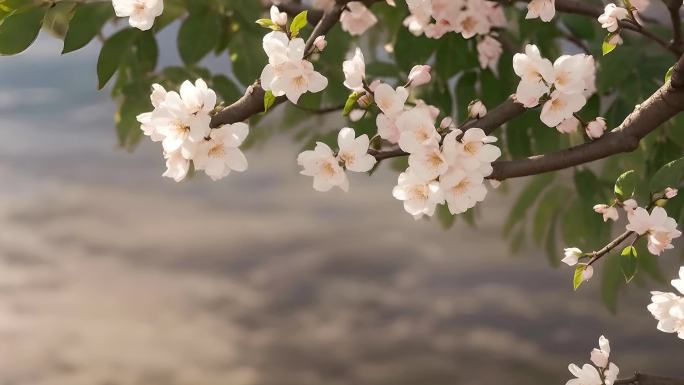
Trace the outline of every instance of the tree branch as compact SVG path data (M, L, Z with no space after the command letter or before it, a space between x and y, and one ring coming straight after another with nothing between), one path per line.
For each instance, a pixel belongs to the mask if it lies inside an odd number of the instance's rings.
M624 152L631 152L637 148L641 139L680 112L684 110L684 55L674 66L671 79L640 105L627 117L619 127L597 140L553 153L509 161L498 161L493 163L494 172L487 178L498 180L533 175L568 168Z
M614 382L614 385L684 385L684 380L652 375L648 374L635 373L633 377L625 379L618 380Z
M264 111L264 98L265 92L261 86L258 78L253 84L248 87L245 93L241 98L212 117L210 125L213 129L225 124L230 124L246 120L252 116ZM309 52L313 45L316 38L326 34L338 21L349 0L339 0L330 11L325 12L306 42L305 52ZM280 104L287 99L283 96L276 98L273 106Z
M680 10L684 2L683 0L663 0L667 7L669 11L670 15L673 34L672 40L670 44L672 48L673 47L680 50L684 49L684 43L682 39Z

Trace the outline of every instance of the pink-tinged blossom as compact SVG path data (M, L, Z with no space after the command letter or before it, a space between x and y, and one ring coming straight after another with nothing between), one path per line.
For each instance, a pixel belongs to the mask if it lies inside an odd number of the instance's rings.
M606 129L606 122L604 118L599 117L594 120L588 123L586 129L586 135L593 139L597 139L603 136Z
M401 173L398 178L398 183L393 190L393 196L398 200L403 201L404 209L416 219L418 219L425 215L429 216L433 216L437 205L443 203L444 199L439 182L432 180L426 180L415 174L410 167L405 172Z
M340 21L342 29L351 35L354 36L362 35L365 31L377 23L377 18L364 4L358 1L354 1L347 3L346 8L342 13L340 17Z
M487 35L477 43L478 58L481 68L489 68L493 71L496 71L499 60L503 52L502 44L496 39L488 35Z
M113 0L112 3L117 17L128 17L130 26L144 31L152 28L155 18L163 14L164 6L163 0Z
M555 15L555 0L531 0L528 4L527 8L528 10L526 17L526 19L540 18L542 21L547 22L551 21Z
M415 65L411 70L408 77L409 82L411 86L418 86L426 84L431 81L431 67L428 65Z
M334 187L338 187L343 191L347 192L349 188L349 181L346 174L331 150L327 145L318 141L314 149L300 153L297 159L298 163L303 169L300 174L313 177L313 188L317 191L322 192L326 192L330 190Z
M356 137L353 128L345 127L338 133L338 143L339 149L337 159L342 162L347 170L355 172L366 172L371 170L377 161L373 156L367 153L369 148L370 140L366 134Z
M601 27L605 29L609 32L614 32L618 29L620 20L626 19L629 15L627 9L621 7L617 7L615 4L611 3L606 5L603 13L598 18L599 23L601 23Z
M231 173L231 171L244 172L248 167L247 159L239 148L242 144L247 136L249 131L247 124L240 122L232 124L225 125L217 129L213 129L209 135L209 139L203 141L199 144L195 155L193 159L196 170L203 170L212 180L216 181L225 177Z
M598 204L593 207L594 211L599 214L602 214L604 222L607 222L608 220L617 221L619 218L619 214L616 207L612 206L609 206L605 204Z
M666 211L661 207L655 207L650 214L643 208L637 208L632 215L628 217L629 223L626 227L628 231L633 231L640 235L648 234L648 251L655 255L660 255L664 250L673 249L672 240L681 236L681 232L677 228L677 222L672 218L668 217Z

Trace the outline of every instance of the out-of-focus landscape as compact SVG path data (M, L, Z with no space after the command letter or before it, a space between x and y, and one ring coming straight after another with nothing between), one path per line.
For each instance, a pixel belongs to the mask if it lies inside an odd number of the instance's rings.
M58 41L45 36L27 52L14 58L0 58L0 351L0 385L324 385L562 384L571 377L566 364L588 362L589 353L602 333L611 339L612 357L626 377L633 371L682 376L683 341L657 331L655 321L647 311L648 290L632 289L620 301L618 315L611 315L601 302L598 279L572 293L570 268L551 268L542 251L530 249L512 256L500 232L514 196L491 192L475 229L461 222L446 232L435 223L413 220L390 195L397 174L385 167L372 177L355 175L350 192L316 193L309 178L299 175L295 160L301 146L285 137L274 137L264 147L248 151L249 170L216 183L201 175L181 185L161 177L164 168L160 145L145 142L132 154L117 148L113 122L114 106L106 92L96 92L97 46L61 57ZM677 252L663 254L664 266L676 266ZM665 269L669 279L676 270Z

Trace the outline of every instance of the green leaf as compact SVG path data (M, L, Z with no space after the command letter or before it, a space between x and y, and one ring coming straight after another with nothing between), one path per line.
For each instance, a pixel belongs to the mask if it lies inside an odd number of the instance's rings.
M352 92L348 97L345 103L344 109L343 111L343 115L346 116L353 110L356 105L358 100L363 94L362 93Z
M271 29L276 30L280 29L279 28L271 19L263 18L262 19L258 19L255 23L262 27Z
M126 57L132 44L134 43L139 31L132 28L126 28L116 33L107 39L103 45L98 59L97 70L99 82L98 89L102 89L112 77L123 61Z
M627 200L633 196L636 187L637 181L637 176L635 170L631 170L626 172L619 176L615 183L614 190L615 196L621 201Z
M664 81L666 84L669 80L670 81L672 74L673 74L674 66L671 66L667 71L665 77L664 76Z
M64 45L62 55L79 49L86 45L99 33L103 26L114 14L111 4L99 2L101 3L87 3L78 5L70 22L64 41Z
M197 63L218 45L221 34L221 20L218 14L207 10L207 11L190 14L185 20L181 26L178 35L177 42L180 55L183 61L187 65L192 65Z
M12 55L20 53L27 49L35 40L39 33L46 11L46 7L36 7L23 12L14 11L4 18L0 26L0 55Z
M587 265L577 265L577 266L574 273L573 282L573 289L576 291L581 285L584 281L583 278L583 274L587 267Z
M307 26L308 22L307 19L308 11L303 11L295 16L291 23L290 28L291 35L293 38L298 36L300 30Z
M621 253L620 260L620 266L626 282L629 283L634 277L636 273L637 269L637 251L635 247L630 245L630 246L625 247Z
M602 45L602 52L604 56L608 54L613 51L616 47L616 45L611 43L610 41L616 34L617 33L613 32L607 35L604 39Z
M678 188L684 178L684 158L678 158L680 159L667 163L656 172L651 179L650 184L650 189L652 193L664 191L668 187Z
M603 258L605 259L602 268L603 271L601 288L603 301L610 311L614 313L617 311L617 301L620 288L624 285L624 279L621 272L620 263L620 256L616 254L612 254Z
M265 95L264 96L264 113L265 113L272 107L275 102L276 98L273 94L272 91L266 91Z

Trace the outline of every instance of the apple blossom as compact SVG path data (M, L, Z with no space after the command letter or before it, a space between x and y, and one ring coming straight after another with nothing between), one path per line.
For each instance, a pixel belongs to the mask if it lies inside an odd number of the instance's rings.
M608 366L608 362L610 353L610 347L609 340L602 335L599 339L599 349L594 348L591 353L591 360L593 364L600 368L605 368Z
M586 79L585 70L587 70L585 55L562 55L553 63L554 73L554 78L553 83L556 89L566 94L581 93L586 89L585 77Z
M386 140L391 143L395 144L399 142L401 132L396 124L395 118L391 118L384 114L379 113L376 118L377 133L381 138Z
M489 68L493 71L496 71L499 60L503 52L503 48L500 42L496 39L489 35L487 35L478 42L476 47L478 52L478 58L481 68Z
M356 137L353 128L345 127L338 134L338 141L339 151L337 157L339 161L343 162L346 169L355 172L366 172L372 169L377 162L375 158L367 153L369 148L370 140L366 134Z
M411 70L408 77L409 84L412 86L418 86L426 84L430 82L431 78L431 73L430 75L431 67L428 65L415 65Z
M444 153L450 164L458 164L466 170L480 172L483 177L489 175L492 170L491 163L501 156L501 151L497 146L490 144L496 141L497 137L489 136L480 128L471 128L464 133L459 142L456 138L460 133L459 131L453 131L446 136L444 140Z
M536 83L544 83L551 84L554 80L554 68L552 63L547 59L542 57L537 46L529 44L525 46L525 53L516 53L513 58L513 64L514 72L524 81Z
M201 142L198 146L195 154L193 158L193 162L197 170L204 170L207 175L214 181L221 179L230 174L231 171L244 172L248 166L247 160L239 147L243 142L247 136L249 131L247 124L239 122L233 124L225 125L217 129L213 129L209 135L208 139Z
M378 22L376 17L362 2L356 1L352 1L346 4L346 8L342 13L340 17L341 28L353 36L357 36L363 34L366 30Z
M606 385L613 385L617 379L619 372L619 368L615 364L611 362L608 367L604 372L605 380L604 378L605 384Z
M169 153L174 152L180 149L186 158L190 159L197 143L203 140L209 133L210 129L209 125L210 121L209 115L198 114L194 115L187 109L186 104L180 95L175 92L169 92L155 113L154 119L152 123L156 126L156 131L163 136L162 143L164 150Z
M420 219L423 215L432 216L434 213L437 205L442 203L444 199L439 182L432 180L426 180L416 175L410 167L406 171L400 174L398 178L398 183L393 190L393 196L404 203L404 209L416 219Z
M163 14L164 6L163 0L112 0L116 16L121 17L129 17L129 24L133 27L144 31L152 28L155 18Z
M478 99L471 102L468 106L468 117L471 119L479 119L483 117L487 114L487 109L483 102Z
M593 210L597 213L602 214L604 222L607 222L609 219L615 221L619 220L619 215L616 207L612 206L609 206L605 204L598 204L593 206Z
M174 181L179 182L183 180L186 176L189 170L190 161L182 155L180 150L170 152L165 152L164 157L166 161L166 165L167 169L162 175L162 176L174 179Z
M543 82L532 81L523 79L518 85L515 95L515 100L527 108L531 108L535 107L539 104L540 98L548 92L550 88Z
M601 27L605 29L609 32L614 32L618 29L620 20L626 19L629 15L628 10L624 8L618 7L615 4L611 3L605 6L604 11L598 18L599 23L601 23Z
M606 123L605 118L599 117L594 120L588 123L586 128L586 132L589 137L593 139L597 139L603 136L606 129Z
M540 18L542 21L547 22L551 21L555 15L555 0L531 0L528 4L527 8L528 12L526 16L526 19Z
M355 92L361 92L364 90L365 68L364 56L360 48L356 48L354 55L351 59L343 62L343 70L345 77L344 86Z
M322 192L326 192L336 186L347 193L349 186L349 181L346 174L331 150L327 145L321 142L317 142L314 150L310 150L300 153L297 159L298 164L304 168L300 173L304 175L313 177L313 188L317 191Z
M634 213L634 212L638 206L638 205L635 199L628 199L621 203L623 208L624 209L628 216Z
M574 247L570 248L565 248L564 251L564 257L561 261L569 266L573 266L577 264L579 259L583 254L582 250L578 248Z
M552 92L548 101L544 103L540 116L541 121L549 127L556 127L564 120L568 118L581 109L586 104L586 100L582 93L568 94L556 90Z

